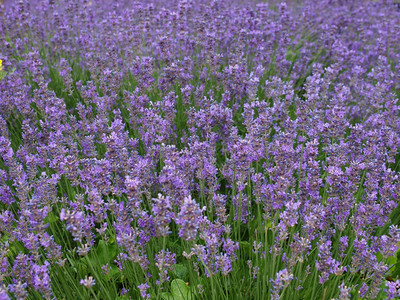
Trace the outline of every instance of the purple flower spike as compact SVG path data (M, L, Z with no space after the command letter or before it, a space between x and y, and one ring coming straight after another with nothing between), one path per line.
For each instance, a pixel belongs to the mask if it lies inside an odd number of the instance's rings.
M182 205L181 210L175 220L178 225L180 225L179 236L183 238L184 240L188 241L192 241L196 239L197 234L199 227L199 225L203 218L202 216L202 212L205 208L201 209L197 203L192 199L190 195L185 197Z

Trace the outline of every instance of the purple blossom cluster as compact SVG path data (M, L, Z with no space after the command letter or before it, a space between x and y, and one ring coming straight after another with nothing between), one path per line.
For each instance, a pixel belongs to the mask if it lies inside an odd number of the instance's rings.
M212 0L97 1L79 0L65 1L20 0L0 2L0 186L0 299L63 298L63 290L69 283L61 283L57 277L75 283L74 296L84 298L99 294L107 300L126 292L132 297L148 299L167 289L171 280L179 277L177 265L208 281L192 283L213 290L219 280L226 298L244 297L258 299L253 293L268 295L273 299L328 298L350 299L353 294L373 299L385 294L390 300L399 296L399 280L383 283L392 270L400 239L395 213L400 197L399 167L400 129L400 11L392 1L343 1L337 0L276 2ZM236 293L230 291L238 273L247 268L248 283L238 283Z

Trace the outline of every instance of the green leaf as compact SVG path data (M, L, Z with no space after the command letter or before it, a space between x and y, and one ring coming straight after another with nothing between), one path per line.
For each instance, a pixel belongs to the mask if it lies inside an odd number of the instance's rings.
M183 280L179 279L176 279L172 281L171 286L171 291L172 295L174 298L174 300L190 300L194 299L190 290L190 289Z
M165 300L175 300L175 299L171 293L167 292L163 292L162 294L161 292L161 298Z
M100 265L104 265L107 263L112 263L114 259L117 254L117 246L116 244L112 244L110 243L106 244L104 240L100 240L97 246L95 258Z
M392 261L391 262L394 266L391 273L391 276L395 278L400 277L400 251L397 251L395 255L395 259Z
M177 264L173 272L177 278L184 280L184 278L185 280L188 274L188 270L187 267L181 264Z

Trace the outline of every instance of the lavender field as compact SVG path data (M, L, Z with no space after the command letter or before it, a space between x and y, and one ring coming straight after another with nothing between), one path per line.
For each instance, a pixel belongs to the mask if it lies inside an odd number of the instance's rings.
M154 299L158 300L303 299L400 299L400 180L400 6L391 0L289 0L286 4L279 1L201 0L14 0L6 0L0 7L0 299Z

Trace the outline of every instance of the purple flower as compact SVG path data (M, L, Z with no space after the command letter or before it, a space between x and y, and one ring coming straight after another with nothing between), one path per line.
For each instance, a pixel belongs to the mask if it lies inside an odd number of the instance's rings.
M351 298L351 293L350 295L351 288L347 287L344 283L341 283L339 287L340 293L339 298L337 299L342 300L350 300Z
M271 296L271 299L280 299L279 294L283 289L284 288L288 286L293 279L294 278L293 274L289 273L287 269L283 269L276 274L276 279L271 279L272 286L273 288L273 292Z
M227 276L232 270L232 266L230 257L225 253L224 254L218 255L216 257L216 269L219 269L224 276Z
M201 292L208 287L210 278L217 280L237 272L245 253L250 261L240 285L256 286L268 276L271 298L290 297L286 287L313 289L317 298L322 289L303 284L317 272L320 284L329 285L345 272L365 274L365 281L352 285L351 276L345 276L336 284L338 297L346 300L353 289L360 289L360 297L375 298L382 289L381 284L391 266L385 264L398 250L400 235L397 226L391 226L388 233L382 234L380 229L394 224L390 218L400 199L399 162L400 135L399 100L400 57L399 12L393 1L365 1L360 6L354 1L290 1L276 5L262 1L221 0L93 1L34 1L9 1L0 8L0 31L8 34L1 38L0 57L4 65L0 74L0 233L0 296L6 288L10 298L59 297L57 267L71 268L76 260L102 253L94 241L104 240L105 254L124 274L140 267L146 276L128 278L145 299L150 297L150 283L166 285L175 264L185 257L193 264L193 271L205 277L199 288ZM387 284L387 298L398 297L398 282ZM260 298L260 289L249 289L248 298ZM276 259L278 269L265 268L272 256ZM101 263L102 272L110 275L110 261ZM90 276L81 283L91 289L95 281ZM167 249L181 244L186 248L174 254ZM315 251L316 261L307 260ZM144 277L152 279L140 285Z
M10 299L8 295L7 294L6 290L4 290L0 288L0 300L8 300Z
M179 236L183 238L184 240L189 241L195 240L198 232L200 222L202 221L202 212L205 208L201 209L197 203L192 199L190 195L185 197L180 211L175 220L178 225L180 225Z
M400 281L398 280L394 281L388 281L386 282L387 290L386 288L387 295L387 299L395 299L399 297L400 297Z
M26 289L28 285L26 284L28 283L23 283L19 281L17 283L9 285L9 287L8 287L10 292L14 293L17 299L26 299L28 295L28 291ZM7 298L5 299L10 299L8 298Z
M154 220L156 228L156 235L158 236L167 237L170 232L169 227L169 223L170 223L173 216L173 213L171 212L172 208L169 197L164 197L163 195L159 194L158 193L158 198L153 198L153 204L154 202L152 209L154 216Z
M47 298L51 297L52 293L51 286L51 281L49 271L50 263L46 261L45 261L43 265L33 264L32 269L33 274L32 278L32 282L34 287L37 291L39 291Z
M80 284L84 286L88 289L91 289L96 283L95 279L91 276L87 277L86 275L85 279L82 279L80 280Z
M138 288L140 292L140 294L143 299L150 299L151 296L148 292L147 294L147 291L150 287L148 283L146 282L141 284L138 287Z
M155 255L155 265L159 270L159 274L160 278L159 283L160 284L169 280L168 273L168 271L173 271L175 267L176 261L176 254L171 252L167 250L168 251L161 250L160 252Z

